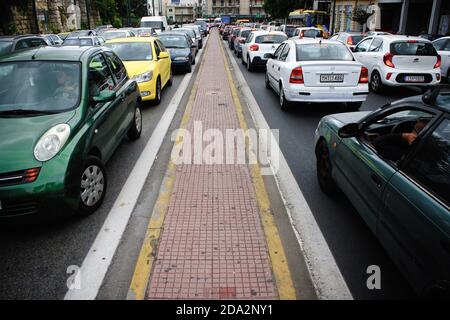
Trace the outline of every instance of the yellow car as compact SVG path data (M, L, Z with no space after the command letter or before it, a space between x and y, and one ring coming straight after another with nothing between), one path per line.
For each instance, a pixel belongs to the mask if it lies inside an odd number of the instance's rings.
M113 50L117 54L124 64L129 77L135 80L138 84L142 101L152 101L156 104L159 104L161 100L161 93L164 87L172 85L173 80L170 55L158 38L151 37L131 37L127 38L118 38L107 41L105 45Z

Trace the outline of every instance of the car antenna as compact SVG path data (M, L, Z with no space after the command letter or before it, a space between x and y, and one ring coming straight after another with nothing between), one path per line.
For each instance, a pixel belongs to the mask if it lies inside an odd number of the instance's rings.
M39 46L39 47L32 56L31 59L34 60L35 60L35 57L37 53L38 53L42 46L43 45Z

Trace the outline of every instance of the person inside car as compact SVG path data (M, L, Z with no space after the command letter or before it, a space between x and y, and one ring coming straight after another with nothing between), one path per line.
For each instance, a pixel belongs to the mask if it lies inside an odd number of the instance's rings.
M67 70L67 68L60 68L56 73L56 79L58 87L55 91L55 96L59 96L66 100L70 100L71 101L76 98L78 94L76 90L76 78L72 75L71 70Z
M414 142L419 134L427 124L427 122L423 120L418 120L413 127L412 132L396 133L392 133L380 136L373 140L372 143L375 148L379 154L383 157L396 162L400 160Z

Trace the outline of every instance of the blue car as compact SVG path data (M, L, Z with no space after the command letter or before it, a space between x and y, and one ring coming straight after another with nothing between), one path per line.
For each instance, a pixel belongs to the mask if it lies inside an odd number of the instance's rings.
M335 114L322 118L316 131L316 140L317 176L320 187L327 194L333 194L339 189L345 194L419 295L429 296L450 297L450 90L440 87L429 91L425 95L408 98L386 105L373 112L359 112Z

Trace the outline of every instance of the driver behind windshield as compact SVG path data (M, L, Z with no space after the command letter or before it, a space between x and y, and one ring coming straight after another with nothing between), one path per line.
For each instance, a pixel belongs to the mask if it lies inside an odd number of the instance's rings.
M408 151L409 147L413 144L417 137L423 129L427 124L427 121L423 120L418 120L415 124L410 132L396 133L392 133L380 136L373 140L372 143L375 148L379 154L383 157L396 162L400 160L404 154Z
M55 96L59 96L67 100L71 101L75 98L76 100L77 94L77 81L76 74L75 76L70 68L64 67L60 67L56 72L56 80L58 87L54 93Z

